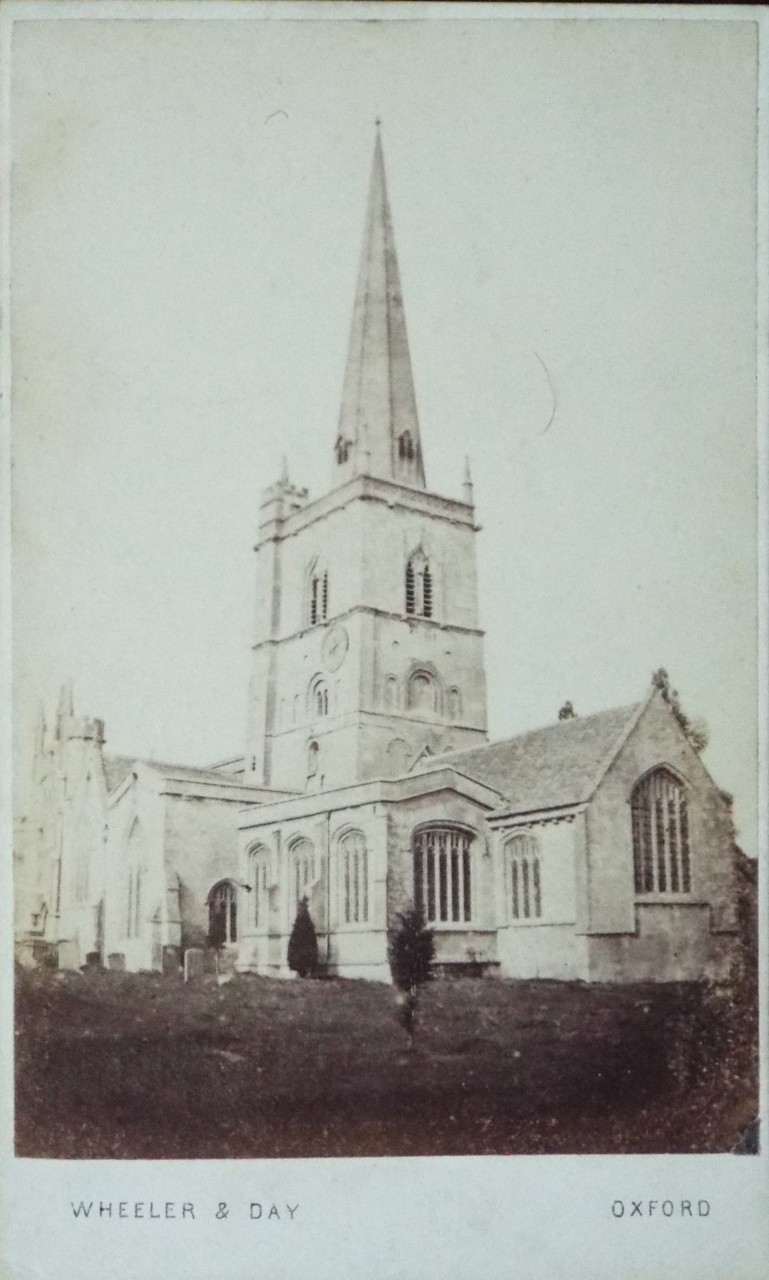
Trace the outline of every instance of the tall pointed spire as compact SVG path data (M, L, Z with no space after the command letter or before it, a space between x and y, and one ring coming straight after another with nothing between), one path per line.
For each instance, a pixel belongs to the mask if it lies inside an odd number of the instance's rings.
M424 489L425 481L415 395L398 266L386 184L381 138L378 121L363 245L358 278L338 434L335 449L337 472L340 481L362 472Z

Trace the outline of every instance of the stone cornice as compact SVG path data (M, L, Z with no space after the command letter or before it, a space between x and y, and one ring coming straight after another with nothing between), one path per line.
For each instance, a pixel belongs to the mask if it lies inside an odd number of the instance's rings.
M500 799L499 793L485 785L445 766L435 770L396 779L376 779L347 786L293 796L260 806L258 811L250 808L243 810L238 823L239 829L244 831L273 824L277 822L311 818L332 812L383 803L396 803L443 791L452 791L490 810Z
M477 636L482 638L486 635L483 629L444 622L436 618L426 618L393 612L369 605L356 605L345 611L330 617L323 623L301 628L282 636L268 638L254 643L251 647L255 650L282 644L289 640L301 638L316 632L321 634L335 624L341 623L357 614L364 614L389 620L407 623L412 629L417 626L444 632Z
M567 805L557 806L548 809L522 810L518 811L508 806L496 810L488 816L489 825L495 830L503 831L517 827L548 824L560 822L571 822L584 811L585 802L580 802Z
M436 518L476 530L473 506L461 500L446 497L382 478L358 475L299 509L292 512L279 522L271 519L261 524L255 550L268 541L282 541L297 534L308 526L357 500L378 502L386 506ZM261 536L262 529L271 531Z
M365 724L377 726L383 723L395 732L399 725L415 725L422 728L445 732L449 730L487 735L486 726L464 722L460 723L441 717L436 713L431 716L419 716L397 708L381 709L360 708L353 711L331 714L308 722L292 724L270 730L266 736L274 739L298 732L303 733L308 738L319 738L342 728ZM470 748L455 748L461 750Z

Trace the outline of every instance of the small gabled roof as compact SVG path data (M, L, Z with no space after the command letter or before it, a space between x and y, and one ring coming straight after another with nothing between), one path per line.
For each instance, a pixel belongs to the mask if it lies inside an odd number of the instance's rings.
M231 787L248 787L240 774L228 773L221 769L203 768L158 761L153 759L135 757L105 756L103 758L103 763L108 793L111 793L119 787L137 765L143 765L164 776L168 776L181 781L195 782L210 782Z
M164 762L148 758L132 757L102 756L108 796L111 796L118 791L137 767L148 770L158 778L174 783L188 783L191 787L209 785L244 792L244 803L254 803L254 796L259 795L272 799L293 794L284 790L262 787L249 782L243 773L230 773L221 768L201 767Z
M107 791L109 795L122 784L131 772L136 762L135 757L124 757L104 754L102 759Z
M572 805L587 800L608 768L645 704L638 703L590 715L569 719L486 746L430 758L429 766L448 765L493 788L507 799L511 811L523 813Z
M182 765L147 759L141 762L156 772L166 776L171 776L175 779L192 782L209 782L227 786L242 787L246 786L241 776L228 773L223 770Z

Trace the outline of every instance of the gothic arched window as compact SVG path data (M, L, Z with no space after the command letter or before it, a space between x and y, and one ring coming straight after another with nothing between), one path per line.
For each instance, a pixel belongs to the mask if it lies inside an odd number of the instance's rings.
M466 923L472 920L472 834L460 828L436 824L416 831L413 841L414 899L416 908L422 911L427 923Z
M408 743L403 739L397 738L390 741L385 751L385 765L387 776L392 778L401 776L407 772L410 752Z
M455 687L451 687L448 691L447 698L448 716L452 721L456 721L460 719L462 712L462 703L460 691Z
M422 551L418 550L411 556L406 565L405 576L405 610L408 615L430 618L433 614L433 579L429 562Z
M315 879L315 857L314 848L310 840L305 837L301 837L293 843L290 849L291 869L291 882L296 906L300 903L304 897L308 896Z
M631 809L635 892L641 894L689 892L691 886L688 808L685 787L670 770L660 766L638 782L631 795Z
M316 560L312 565L308 573L307 584L307 623L312 626L326 621L328 614L329 578L327 569Z
M142 870L140 866L136 865L129 868L128 879L127 922L126 933L127 937L138 937L140 933L142 905L141 901L142 893Z
M385 677L384 686L384 700L385 706L389 709L396 708L398 703L398 684L397 677L391 673Z
M90 861L94 850L103 839L103 827L99 820L89 808L81 814L77 829L75 892L77 902L84 902L88 900L90 888Z
M308 746L307 769L307 776L308 780L315 778L318 772L319 764L319 744L315 741L311 741Z
M268 921L269 907L270 853L268 848L263 845L257 845L249 853L249 874L248 878L253 894L253 922L256 928L266 928Z
M339 842L339 859L341 918L345 924L367 923L369 908L368 877L368 857L365 837L362 832L352 831L344 835Z
M139 819L134 819L129 832L124 853L126 895L125 904L125 936L131 938L139 936L141 931L142 915L142 855L140 843Z
M235 885L230 881L221 881L213 887L209 894L208 903L209 937L213 943L214 939L223 945L237 942L237 893Z
M309 708L311 716L314 718L322 717L328 715L329 707L329 699L328 688L325 681L322 677L315 677L310 686L309 695Z
M423 711L437 711L437 685L434 677L430 671L419 669L412 673L408 680L406 701L408 709Z
M510 920L538 918L542 915L541 873L539 843L536 837L528 832L514 835L505 845L505 864L507 915Z

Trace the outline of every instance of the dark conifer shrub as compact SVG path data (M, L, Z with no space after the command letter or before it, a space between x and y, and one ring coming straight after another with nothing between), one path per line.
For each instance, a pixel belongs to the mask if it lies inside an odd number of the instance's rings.
M389 962L394 983L398 990L396 1017L409 1036L409 1043L413 1046L419 989L430 978L430 968L435 952L434 933L427 926L422 912L415 908L398 914L399 924L389 937Z
M434 931L427 927L423 914L416 907L398 914L399 926L391 933L389 941L389 962L394 983L401 991L415 994L420 986L429 979L431 965L435 952Z
M300 902L288 946L288 967L302 977L310 976L315 970L318 962L318 947L316 931L308 908L308 900L305 896Z

